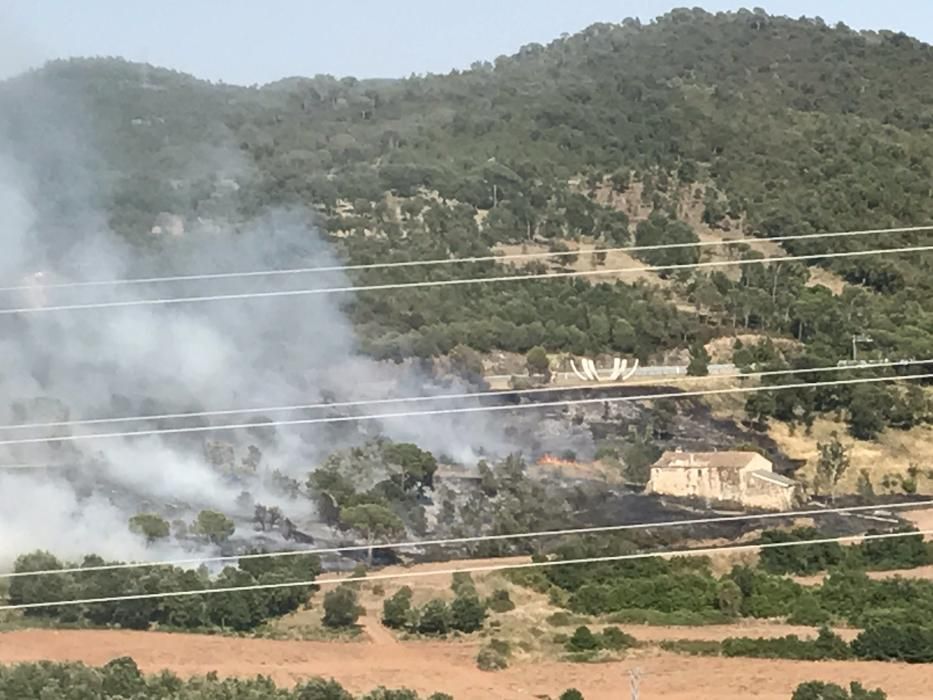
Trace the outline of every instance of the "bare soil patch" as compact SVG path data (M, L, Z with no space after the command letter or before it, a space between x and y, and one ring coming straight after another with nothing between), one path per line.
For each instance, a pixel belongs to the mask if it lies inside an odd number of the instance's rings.
M670 286L669 281L663 279L656 273L645 269L648 265L644 262L623 251L607 251L604 263L596 266L593 256L595 244L583 244L570 240L563 241L571 251L579 251L576 261L568 263L566 257L519 259L507 262L519 268L535 259L543 262L553 269L564 268L575 271L604 271L599 274L582 276L594 283L619 280L632 284L639 280L660 286ZM548 253L548 246L529 243L524 245L502 244L495 246L494 251L506 255L531 254ZM627 272L604 272L608 270L623 270Z

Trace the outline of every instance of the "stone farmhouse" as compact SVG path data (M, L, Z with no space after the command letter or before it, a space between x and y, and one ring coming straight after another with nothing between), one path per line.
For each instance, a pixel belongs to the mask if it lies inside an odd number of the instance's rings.
M756 452L733 451L711 452L684 452L679 450L665 452L650 469L650 478L646 491L652 493L683 497L693 497L713 501L738 503L746 507L780 511L790 509L794 504L796 481L773 472L773 463Z

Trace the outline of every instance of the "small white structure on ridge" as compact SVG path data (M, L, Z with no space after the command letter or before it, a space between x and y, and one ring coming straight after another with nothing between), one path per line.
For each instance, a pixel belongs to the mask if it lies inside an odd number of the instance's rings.
M613 361L613 366L609 373L606 377L601 376L592 359L584 358L581 360L582 370L578 369L572 358L570 364L572 370L576 377L583 381L609 382L624 381L631 377L637 369L639 360L635 360L630 369L628 369L628 361L617 357Z

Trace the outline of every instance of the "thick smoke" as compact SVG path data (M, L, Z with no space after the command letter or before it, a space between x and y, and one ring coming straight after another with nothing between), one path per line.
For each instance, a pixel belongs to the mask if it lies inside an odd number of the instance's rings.
M361 355L338 294L0 316L0 424L315 403L327 397L339 401L465 390L464 386L437 387L411 367L379 364ZM127 530L127 518L144 510L189 523L200 508L215 508L242 520L238 530L246 535L252 501L279 506L302 527L314 519L308 499L291 499L268 484L274 469L301 481L331 450L380 433L464 460L474 460L477 448L501 452L511 448L494 418L474 415L419 418L409 421L257 429L173 436L0 446L0 518L0 567L22 552L42 547L66 558L93 552L124 559L166 555ZM244 224L222 219L195 221L163 217L161 232L141 231L133 244L109 229L102 205L110 187L72 110L62 113L57 95L30 95L35 109L9 121L0 143L0 286L21 285L26 288L0 294L1 308L347 285L349 281L338 273L281 278L96 287L54 288L52 284L158 275L340 264L303 211L276 211ZM209 441L230 442L238 465L253 443L263 455L253 471L235 479L212 463L205 448ZM88 427L0 430L0 440L88 432ZM229 190L252 176L235 154L225 158L224 186ZM93 427L102 432L197 424L193 421L164 420ZM320 416L325 412L257 413L230 417L232 423ZM375 407L371 412L430 408L435 403Z

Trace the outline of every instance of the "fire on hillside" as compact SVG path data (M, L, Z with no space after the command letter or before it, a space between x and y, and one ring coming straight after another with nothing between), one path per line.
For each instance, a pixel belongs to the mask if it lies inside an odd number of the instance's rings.
M537 466L581 467L581 463L573 459L564 459L548 453L544 453L536 461Z

